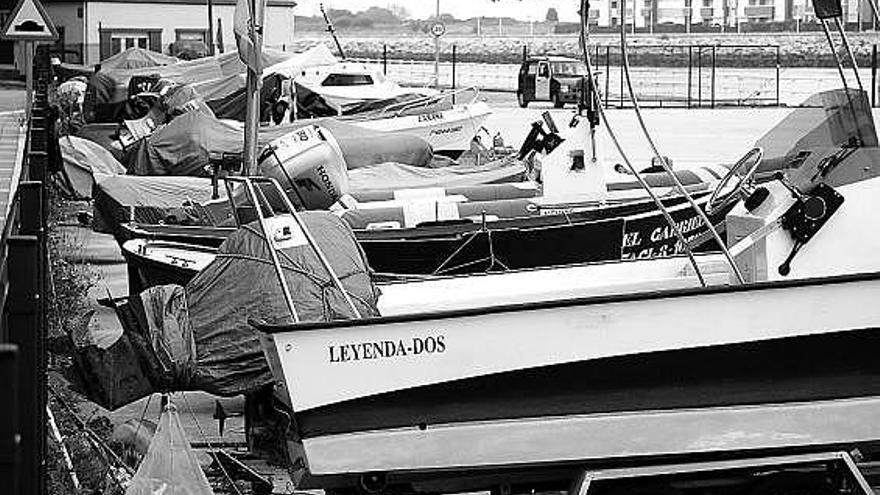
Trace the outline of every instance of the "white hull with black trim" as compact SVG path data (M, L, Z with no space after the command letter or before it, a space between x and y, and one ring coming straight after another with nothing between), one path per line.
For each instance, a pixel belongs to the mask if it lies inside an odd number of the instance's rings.
M270 334L265 346L274 374L283 381L296 426L289 449L301 486L345 489L381 472L384 481L411 489L486 489L524 477L570 483L570 466L662 457L729 455L734 452L874 445L880 441L880 432L872 418L880 417L880 309L875 302L880 296L880 232L877 228L880 148L815 149L800 168L754 192L726 215L728 241L745 283L739 284L721 255L698 255L696 262L708 285L702 288L688 259L633 260L567 268L446 278L386 286L380 305L384 317L355 321L285 326L259 325ZM552 285L552 276L576 275L583 283Z

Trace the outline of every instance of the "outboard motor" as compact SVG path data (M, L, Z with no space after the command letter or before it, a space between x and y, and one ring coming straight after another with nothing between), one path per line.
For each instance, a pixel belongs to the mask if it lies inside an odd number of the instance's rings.
M328 130L316 125L310 125L295 130L269 143L260 154L258 160L258 174L277 180L296 207L302 209L326 209L348 192L347 167L338 143Z

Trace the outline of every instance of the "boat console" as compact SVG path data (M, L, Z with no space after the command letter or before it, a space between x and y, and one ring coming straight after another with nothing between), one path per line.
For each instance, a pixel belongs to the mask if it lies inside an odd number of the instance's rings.
M876 165L880 159L880 148L841 147L813 149L809 152L800 167L787 173L778 173L774 180L751 193L749 200L737 205L727 216L726 225L730 249L748 282L783 280L862 273L877 270L876 252L880 246L880 237L865 227L875 222L872 205L880 182Z

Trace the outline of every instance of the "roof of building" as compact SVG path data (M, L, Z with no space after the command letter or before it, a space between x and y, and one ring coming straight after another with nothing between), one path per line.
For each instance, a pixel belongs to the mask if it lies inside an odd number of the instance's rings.
M200 5L206 5L206 0L42 0L44 4L67 3L128 3L169 4ZM266 5L269 7L295 7L298 3L294 0L267 0ZM213 5L234 5L238 2L235 0L213 0Z

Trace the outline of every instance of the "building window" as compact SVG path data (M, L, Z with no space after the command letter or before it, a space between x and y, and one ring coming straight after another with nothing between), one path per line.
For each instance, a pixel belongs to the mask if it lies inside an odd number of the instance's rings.
M149 35L145 32L140 33L136 32L128 32L124 33L111 33L111 51L110 55L118 54L127 49L135 47L145 49L147 49L149 41Z
M113 28L107 29L99 29L100 45L100 59L102 60L130 48L135 47L160 52L161 50L161 29L137 28L133 29L129 28Z
M199 41L197 42L207 43L206 30L202 29L175 29L176 41Z

